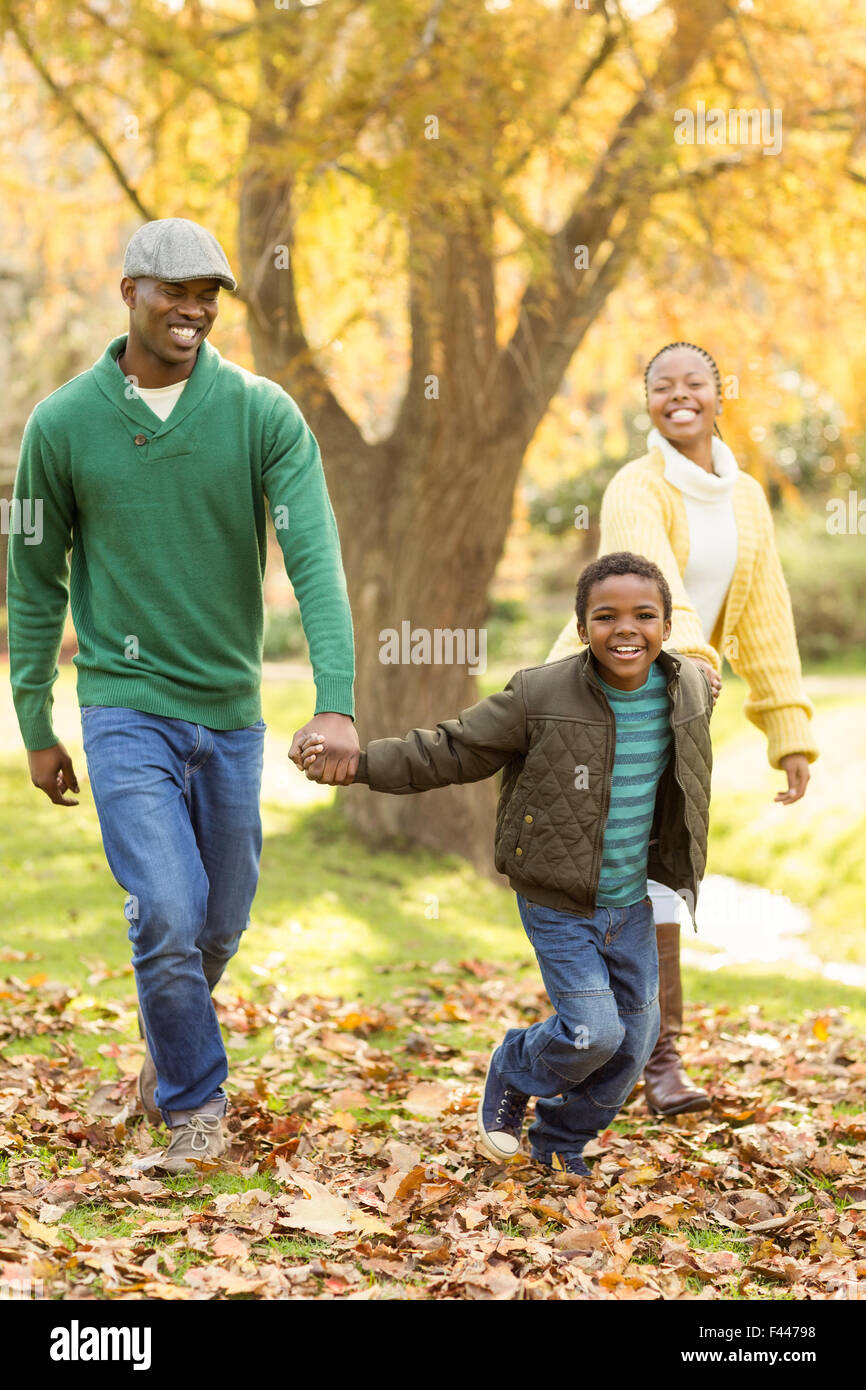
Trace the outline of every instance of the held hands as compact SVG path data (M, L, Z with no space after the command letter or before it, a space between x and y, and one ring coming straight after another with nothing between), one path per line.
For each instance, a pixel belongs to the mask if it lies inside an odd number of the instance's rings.
M28 751L28 761L32 784L44 792L54 804L66 806L74 806L79 804L77 800L67 795L70 791L78 793L80 789L70 757L64 745L59 742L52 746L41 750Z
M299 748L300 759L308 779L334 784L324 773L327 759L326 742L322 733L313 731L304 735ZM349 785L353 782L357 765L357 758L345 777L340 784Z
M299 749L301 762L308 780L323 780L322 775L325 761L323 755L325 748L324 736L317 732L310 732L304 736Z
M352 785L360 757L360 748L357 734L353 721L347 716L334 713L324 713L316 716L295 734L289 754L290 758L308 779L331 785Z

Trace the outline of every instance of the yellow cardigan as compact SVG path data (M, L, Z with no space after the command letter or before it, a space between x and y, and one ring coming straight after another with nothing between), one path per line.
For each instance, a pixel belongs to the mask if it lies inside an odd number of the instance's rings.
M720 652L749 686L744 713L766 735L770 765L778 769L783 756L799 752L813 762L819 754L809 725L814 708L804 691L792 609L775 542L772 514L763 489L754 478L740 471L731 494L738 535L737 563L724 606L708 645L681 579L688 561L689 538L686 508L681 492L664 478L664 455L655 447L649 454L622 467L610 482L602 500L599 555L626 550L647 557L659 566L671 587L673 606L671 635L667 645L689 656L705 660L721 672ZM546 661L550 662L582 650L574 615L560 634Z

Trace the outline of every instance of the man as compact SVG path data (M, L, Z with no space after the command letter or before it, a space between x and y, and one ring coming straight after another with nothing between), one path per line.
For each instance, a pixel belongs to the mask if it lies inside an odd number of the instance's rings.
M13 695L33 781L56 805L76 805L77 780L70 756L51 726L52 692L68 600L78 636L77 685L88 770L109 866L123 889L147 1054L139 1085L143 1108L171 1128L169 1148L137 1163L169 1172L189 1171L190 1161L218 1156L224 1149L227 1059L210 995L247 926L258 877L261 836L259 804L264 729L260 699L267 500L298 602L318 691L313 720L296 733L289 756L300 766L300 737L314 724L328 729L331 777L341 782L357 761L358 741L353 722L354 649L351 617L336 527L316 441L293 399L277 384L226 361L206 340L217 318L219 289L237 286L219 241L195 222L173 218L147 223L134 234L125 253L120 291L129 312L129 332L113 340L95 365L37 404L25 428L14 496L41 518L41 539L21 533L10 536L8 583L9 646Z

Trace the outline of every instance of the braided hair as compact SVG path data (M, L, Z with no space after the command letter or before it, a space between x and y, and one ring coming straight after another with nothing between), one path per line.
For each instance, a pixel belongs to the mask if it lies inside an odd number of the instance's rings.
M662 355L676 349L688 349L698 354L710 365L715 382L718 398L722 400L722 385L721 376L717 365L710 353L698 345L688 342L680 341L668 344L658 351L646 366L644 377L645 392L648 405L648 378L652 367ZM721 431L714 419L713 429L720 439L722 438Z

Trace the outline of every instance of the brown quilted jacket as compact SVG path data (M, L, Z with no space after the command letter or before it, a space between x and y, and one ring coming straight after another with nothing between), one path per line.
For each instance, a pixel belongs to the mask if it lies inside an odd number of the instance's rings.
M615 749L615 719L586 649L561 661L518 671L504 689L430 730L413 729L406 737L373 740L361 756L355 780L383 792L404 794L484 779L503 769L495 832L495 864L519 894L535 902L586 917L595 911ZM662 651L658 659L668 681L674 742L672 756L659 782L649 848L648 875L683 895L693 917L706 859L712 754L709 730L712 702L709 682L702 670L677 652Z

